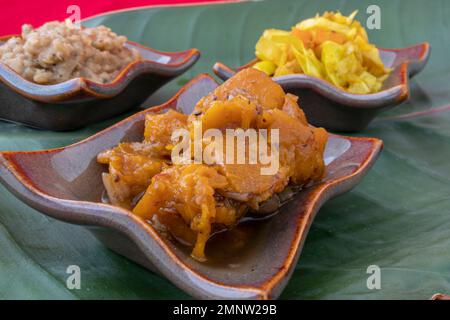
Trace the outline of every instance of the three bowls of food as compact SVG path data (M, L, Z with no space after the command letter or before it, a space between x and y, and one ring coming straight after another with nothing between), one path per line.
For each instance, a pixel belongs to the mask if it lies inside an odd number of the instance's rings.
M369 43L365 32L352 13L348 18L338 13L327 13L300 23L290 31L267 30L256 45L257 60L235 70L216 63L214 70L225 82L220 84L206 74L195 77L166 103L138 112L87 139L63 148L30 152L0 151L0 182L25 203L49 216L71 223L86 225L108 247L146 267L163 275L188 293L199 298L269 299L278 297L293 271L309 228L317 212L326 201L355 187L375 162L384 144L379 139L346 137L329 133L324 129L351 131L363 129L378 112L408 98L408 78L423 69L430 49L426 44L400 50L382 50ZM55 130L70 130L119 114L139 104L157 89L192 66L200 56L197 49L176 53L159 52L128 41L105 27L77 29L68 22L51 22L38 29L25 26L21 37L6 37L0 47L0 98L4 103L0 118L40 128ZM175 157L175 150L184 151L181 160ZM266 162L265 156L276 162Z

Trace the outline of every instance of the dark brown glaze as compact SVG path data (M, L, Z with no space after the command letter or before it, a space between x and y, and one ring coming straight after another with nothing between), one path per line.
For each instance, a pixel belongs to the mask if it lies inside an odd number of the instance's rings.
M112 82L105 84L99 84L84 78L75 78L58 84L48 85L41 85L33 83L25 79L4 64L0 63L0 119L19 123L38 128L59 131L73 130L95 122L107 119L131 109L139 105L154 92L169 81L183 73L193 65L200 56L199 50L195 49L174 53L157 51L129 41L126 46L132 47L139 51L143 59L129 64ZM10 37L11 36L0 38L0 45ZM157 59L165 59L168 63L159 63Z
M324 202L353 188L363 177L375 161L382 147L382 143L379 139L345 137L331 134L326 150L327 174L323 181L305 189L295 195L292 200L280 207L279 212L266 220L251 231L252 240L241 244L237 255L226 264L223 257L220 263L201 263L189 257L189 252L157 232L150 224L126 210L101 202L103 190L101 175L107 168L96 162L96 154L123 141L138 141L142 139L145 114L173 108L189 114L198 100L219 85L210 76L201 75L191 81L175 96L165 104L140 112L89 138L73 145L57 149L29 152L0 152L0 181L15 195L24 202L47 215L67 222L86 225L108 247L136 262L166 277L180 288L196 298L245 299L270 299L277 298L287 283L296 264L310 226L317 212Z
M425 66L428 60L430 52L430 47L428 43L424 43L402 49L380 49L380 55L386 67L393 69L380 92L371 94L352 94L344 91L321 79L301 74L290 75L274 78L285 90L300 97L299 102L305 112L310 123L333 131L348 132L355 132L365 129L378 113L393 107L408 99L409 95L408 79L421 71ZM224 81L230 78L236 71L218 61L213 67L215 74ZM253 60L247 64L236 69L237 71L252 66L257 60Z

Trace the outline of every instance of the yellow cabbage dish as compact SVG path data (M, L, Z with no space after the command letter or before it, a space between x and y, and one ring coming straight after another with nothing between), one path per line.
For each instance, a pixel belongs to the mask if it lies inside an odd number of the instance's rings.
M304 74L325 80L350 93L361 94L377 93L381 89L383 82L388 76L391 70L385 67L380 57L378 49L374 45L370 44L365 30L355 18L357 11L348 16L344 16L340 13L328 12L303 21L292 27L291 31L272 29L265 30L256 45L256 56L259 60L252 67L275 77L292 74Z

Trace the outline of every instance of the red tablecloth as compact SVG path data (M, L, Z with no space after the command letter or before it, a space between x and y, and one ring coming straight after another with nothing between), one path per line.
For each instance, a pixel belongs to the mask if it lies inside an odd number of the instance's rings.
M54 20L63 20L68 17L67 10L68 6L73 5L79 5L82 19L95 15L111 11L137 7L157 5L174 5L211 2L224 2L224 0L38 0L34 1L26 0L0 0L0 35L13 34L20 33L21 25L25 23L30 23L36 27L47 21Z

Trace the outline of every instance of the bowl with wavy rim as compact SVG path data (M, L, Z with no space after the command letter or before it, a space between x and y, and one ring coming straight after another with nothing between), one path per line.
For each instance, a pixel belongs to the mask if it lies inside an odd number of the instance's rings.
M378 113L389 109L407 100L410 94L408 80L424 68L430 55L430 47L427 42L402 49L379 49L381 59L387 68L392 68L392 72L385 81L380 92L369 94L351 94L339 88L324 80L302 74L289 75L272 78L282 86L284 90L300 97L300 103L311 124L334 131L347 132L355 132L365 129ZM249 63L240 67L235 70L218 61L213 67L214 73L224 81L243 68L250 67L258 61L254 60Z
M0 119L42 129L58 131L73 130L95 122L107 119L138 106L154 92L169 81L180 75L190 68L200 58L200 53L196 48L180 52L162 52L128 41L125 46L136 49L141 55L143 59L132 62L123 69L112 82L102 84L83 78L74 78L58 84L44 85L37 84L25 79L3 63L0 63ZM6 42L12 36L0 37L0 46Z
M97 154L116 145L120 142L141 141L143 137L145 114L164 112L171 108L184 113L190 113L198 101L217 87L218 83L208 75L199 75L188 83L168 103L139 112L104 130L78 143L57 149L27 152L0 152L0 182L19 199L44 214L63 221L84 225L109 248L167 278L180 288L196 298L245 299L270 299L277 298L287 283L294 269L310 226L320 207L328 200L352 189L363 177L374 163L382 147L381 140L370 138L360 138L331 135L325 150L326 175L323 180L298 192L278 209L278 213L256 223L252 229L245 223L239 224L235 229L241 233L224 233L232 236L230 244L236 235L244 235L244 245L222 259L202 263L190 258L190 251L156 231L152 225L127 210L105 203L102 199L104 191L101 175L107 168L96 161Z

